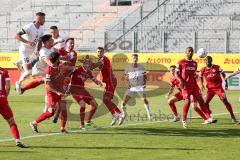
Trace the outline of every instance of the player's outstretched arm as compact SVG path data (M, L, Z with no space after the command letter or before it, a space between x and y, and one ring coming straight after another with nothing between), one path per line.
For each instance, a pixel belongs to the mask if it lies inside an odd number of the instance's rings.
M33 42L27 40L22 37L22 35L27 34L25 32L21 31L17 33L15 37L16 40L17 38L17 40L22 42L31 46L35 46L36 44L37 43Z
M240 73L240 69L238 69L238 70L234 72L228 76L225 77L225 81L226 80L234 76L239 74Z

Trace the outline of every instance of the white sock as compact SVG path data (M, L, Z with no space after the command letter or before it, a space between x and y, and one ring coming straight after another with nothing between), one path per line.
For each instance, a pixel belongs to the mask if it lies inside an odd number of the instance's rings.
M20 86L22 82L30 75L31 75L32 71L30 70L26 71L24 71L21 75L19 79L18 83Z
M150 116L151 115L150 108L148 104L144 104L144 106L146 110L148 116Z

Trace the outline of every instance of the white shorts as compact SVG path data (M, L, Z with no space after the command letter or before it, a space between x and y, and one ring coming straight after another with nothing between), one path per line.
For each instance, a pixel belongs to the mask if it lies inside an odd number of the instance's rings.
M145 92L145 88L142 86L138 86L136 87L132 87L129 89L127 89L124 95L124 99L126 96L132 97L136 95L139 95L141 98L146 96Z
M20 55L20 59L21 59L23 64L28 64L32 62L30 60L33 55L34 49L33 47L33 49L29 48L24 48L20 47L19 50Z

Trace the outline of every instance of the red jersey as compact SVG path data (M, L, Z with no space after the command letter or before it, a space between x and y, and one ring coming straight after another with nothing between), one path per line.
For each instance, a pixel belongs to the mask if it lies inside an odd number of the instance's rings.
M61 56L65 57L67 61L70 61L70 66L75 66L77 58L77 54L76 51L73 50L69 52L68 51L67 52L65 48L61 48L59 51L60 56Z
M9 80L10 80L10 78L8 74L8 71L7 70L0 67L0 96L5 96L6 94L6 88L5 90L6 86L6 81Z
M107 83L111 82L115 77L113 73L113 72L110 61L106 56L103 57L99 60L102 61L103 64L100 69L101 69L102 78L102 82Z
M81 66L79 67L72 73L72 77L71 84L74 85L84 86L84 84L87 79L91 79L94 78L92 73L91 71L87 71Z
M185 85L184 89L193 89L198 87L197 85L196 78L197 64L198 63L192 60L183 59L179 61L177 65L177 69L176 69L179 73L180 77L181 76L185 83Z
M222 82L221 73L224 71L219 67L221 66L216 65L212 65L212 67L210 68L207 67L203 67L200 71L200 77L204 77L204 78L206 82L206 87L209 88L218 88L222 87Z
M176 87L179 91L181 91L180 86L179 87L180 81L175 77L177 76L172 76L170 80L171 86L172 86Z
M45 81L49 83L53 89L59 92L64 93L67 85L68 85L68 81L69 82L67 78L70 78L65 76L60 72L60 67L58 66L54 67L48 66L48 67L45 72Z

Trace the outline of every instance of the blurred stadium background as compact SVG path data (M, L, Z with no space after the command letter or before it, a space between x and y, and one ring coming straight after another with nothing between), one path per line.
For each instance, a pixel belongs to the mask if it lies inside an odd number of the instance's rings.
M183 52L187 46L192 46L196 49L203 47L208 49L209 52L226 53L239 53L240 47L239 43L240 37L240 0L51 0L53 1L45 0L1 0L0 22L0 51L18 51L18 43L14 38L16 32L20 30L22 26L32 21L36 12L41 11L46 13L46 20L45 27L46 31L50 26L55 25L59 27L61 36L74 36L76 39L76 50L81 51L95 51L97 46L108 46L109 50L113 51L129 52L133 51L146 52Z

